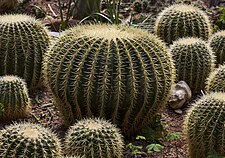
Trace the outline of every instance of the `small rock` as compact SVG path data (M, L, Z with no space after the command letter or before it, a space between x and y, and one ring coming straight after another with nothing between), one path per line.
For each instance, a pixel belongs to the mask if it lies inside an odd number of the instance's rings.
M177 109L173 111L178 114L182 114L184 112L180 109Z

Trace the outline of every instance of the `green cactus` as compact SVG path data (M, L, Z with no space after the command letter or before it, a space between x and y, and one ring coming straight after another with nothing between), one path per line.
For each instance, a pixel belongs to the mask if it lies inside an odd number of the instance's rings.
M189 148L189 152L190 158L206 158L208 154L214 152L225 156L225 121L225 93L219 92L215 93L214 92L204 96L194 103L192 108L189 111L185 119L184 124L184 132L187 139L188 146Z
M102 119L94 118L95 119L92 118L88 119L84 119L79 121L69 128L68 132L65 137L65 153L72 156L77 154L86 158L121 158L123 154L123 150L124 146L123 138L119 131L114 125L107 121Z
M217 64L219 65L220 64L222 65L224 63L225 59L225 31L221 31L219 32L218 32L212 35L211 39L210 37L209 43L213 51L215 52Z
M225 92L225 65L220 65L219 68L218 68L214 71L210 73L209 77L207 78L205 90L208 92L217 92L222 91L220 92Z
M180 39L178 38L187 37L194 37L201 38L204 40L208 40L212 33L212 29L208 16L201 10L197 7L191 5L183 4L175 4L163 10L156 19L154 31L156 35L163 39L166 43L170 44L174 41Z
M0 55L1 53L0 60L1 64L0 69L0 75L16 75L24 78L27 83L28 88L31 89L37 87L40 82L41 76L42 62L43 54L46 53L48 47L50 42L50 39L46 29L42 26L40 22L36 21L34 18L27 15L15 14L17 15L6 15L0 16Z
M77 27L71 30L61 37L58 40L51 48L47 56L45 64L45 71L47 82L54 96L56 104L64 117L65 122L68 126L73 124L75 120L83 117L103 117L110 120L115 124L122 128L123 133L128 137L152 121L157 112L163 107L168 99L174 75L172 61L170 54L166 50L165 45L153 35L151 35L139 29L125 26L107 25L87 25Z
M172 55L177 73L177 78L176 76L177 81L181 81L182 80L186 82L189 86L191 89L193 94L196 94L203 90L205 86L205 82L210 73L214 68L215 57L214 54L208 44L202 40L197 38L191 38L187 37L189 38L185 38L179 39L180 40L174 42L174 44L170 46L170 52Z
M24 123L18 123L9 126L4 129L0 132L0 157L3 158L45 158L60 158L62 154L61 151L61 145L59 140L54 133L53 133L49 130L41 126L36 124Z
M31 107L30 101L26 84L21 78L14 76L4 76L0 77L0 102L2 105L2 112L0 112L0 122L5 121L9 121L15 119L16 119L27 116L30 111Z

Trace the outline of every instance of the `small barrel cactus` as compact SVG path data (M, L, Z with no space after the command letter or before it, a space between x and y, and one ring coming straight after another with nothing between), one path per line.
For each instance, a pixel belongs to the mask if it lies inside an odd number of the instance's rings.
M188 146L189 148L189 152L190 158L206 158L209 153L217 153L225 156L225 100L225 93L217 92L213 92L204 96L194 103L193 107L189 111L185 119L184 124L184 132L187 139Z
M201 10L198 8L191 5L181 4L176 4L167 8L160 13L156 20L155 25L154 31L156 35L163 39L166 43L170 44L174 41L180 39L178 38L187 37L194 37L201 38L204 40L208 40L212 33L212 30L208 16Z
M166 50L166 46L159 40L154 35L150 35L142 30L125 26L107 25L88 25L76 27L59 38L56 42L50 49L45 62L45 71L47 82L54 96L56 104L59 108L64 117L65 123L71 125L78 119L84 117L102 117L111 120L115 124L122 128L123 133L127 136L134 133L152 121L157 112L164 106L168 99L173 79L174 74L171 56Z
M27 115L30 111L31 108L30 101L26 84L21 78L14 76L3 76L1 77L0 78L0 102L2 106L2 110L0 113L0 122L5 121L9 121L15 119L16 119L27 116Z
M170 46L170 52L174 61L177 77L176 76L177 81L181 81L182 80L186 82L189 86L193 94L196 94L203 90L205 86L205 82L210 73L214 68L215 58L214 53L211 49L207 44L207 43L200 39L191 37L193 38L182 38L177 41L175 41L173 45Z
M61 149L61 145L59 140L54 133L53 133L49 130L41 126L36 124L24 123L17 123L7 127L0 132L0 157L3 158L20 158L18 157L25 158L61 158L62 153Z
M41 80L42 59L44 54L47 50L50 43L50 39L46 29L42 26L40 22L36 21L34 18L27 15L16 14L14 15L6 15L0 16L0 60L1 64L0 69L0 75L15 75L19 76L25 80L29 89L33 89L33 88L37 87Z
M209 77L207 78L205 90L208 92L217 92L222 91L220 92L225 92L225 65L220 65L219 68L218 68L214 71L210 73Z
M215 52L217 64L223 64L225 60L225 31L222 31L218 32L212 35L212 36L209 41L209 43L213 51Z
M107 121L102 119L94 118L96 119L90 118L88 119L84 119L79 121L69 128L68 132L65 137L65 153L72 156L74 155L78 155L82 156L86 158L121 158L123 154L124 143L123 140L122 136L119 131L114 125Z

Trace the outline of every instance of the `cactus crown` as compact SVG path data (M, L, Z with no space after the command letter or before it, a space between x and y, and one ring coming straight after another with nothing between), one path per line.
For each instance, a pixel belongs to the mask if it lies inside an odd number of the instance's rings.
M3 112L0 113L0 120L9 121L14 119L18 119L18 118L27 116L31 108L30 103L30 101L26 84L23 79L20 78L20 77L9 75L5 75L7 76L1 76L0 79L0 103L2 103L3 107Z
M36 124L26 123L16 123L14 124L9 126L2 130L0 134L0 156L3 157L46 157L53 158L60 157L62 153L61 152L61 147L60 142L56 135L49 130L41 126Z
M129 136L133 134L152 121L152 116L156 114L165 104L168 99L170 89L174 79L173 64L170 54L167 52L165 44L159 40L156 36L148 34L140 29L125 26L107 25L90 25L86 26L80 26L68 31L65 35L61 36L50 49L45 62L45 77L49 86L54 96L56 104L60 109L67 125L72 125L76 120L86 116L90 117L94 116L108 119L123 128L123 132Z
M15 24L23 22L25 23L28 22L36 22L36 21L33 17L25 15L26 14L9 14L5 15L2 15L0 19L0 24L7 24L5 23L10 24Z
M212 33L212 30L210 22L208 16L201 10L199 8L192 5L182 4L174 4L167 8L162 11L157 18L155 23L155 27L154 29L155 33L167 43L170 44L174 41L178 40L179 38L186 37L196 37L201 38L204 40L208 40Z
M215 71L211 72L209 76L206 81L206 85L205 90L208 92L217 92L222 91L220 92L225 92L225 65L220 65Z
M27 85L30 90L35 88L39 86L41 82L42 65L43 55L45 54L50 43L50 40L47 29L38 21L32 17L24 14L11 14L5 15L0 16L0 61L2 64L0 68L0 75L16 75L22 77L27 83Z
M186 38L182 38L174 42L170 47L170 51L172 55L174 62L177 74L177 81L181 81L182 80L186 82L189 86L191 89L193 94L196 94L200 92L200 90L203 90L205 86L205 81L215 66L215 57L211 49L208 45L207 43L200 39L192 37L188 37Z
M212 35L211 39L210 37L209 43L212 49L215 53L216 57L217 65L222 64L224 63L225 59L225 31L220 31Z
M208 153L215 152L220 154L225 155L224 149L225 145L225 134L224 136L225 130L224 122L225 118L225 93L217 92L213 93L208 94L197 100L189 110L186 117L185 116L184 127L184 131L186 138L187 136L187 141L189 149L189 154L191 158L206 158L208 154Z
M109 122L105 120L97 118L92 119L88 118L90 119L84 119L79 121L72 126L69 129L65 139L65 150L68 155L80 155L84 157L95 158L97 157L102 158L108 157L109 158L115 158L113 157L121 158L122 156L123 145L124 146L122 135L120 133L119 129Z

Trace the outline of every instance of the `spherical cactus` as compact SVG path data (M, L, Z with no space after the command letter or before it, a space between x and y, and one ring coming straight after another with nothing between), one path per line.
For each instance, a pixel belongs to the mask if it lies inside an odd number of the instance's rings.
M214 71L210 73L209 77L208 77L206 82L206 86L205 90L208 92L217 92L222 91L220 92L225 92L225 65L220 65L219 68L218 68Z
M0 69L0 75L16 75L24 78L27 83L28 88L31 89L37 87L40 82L41 76L42 62L43 54L46 52L50 42L50 39L46 29L37 21L32 17L25 15L15 14L17 15L6 15L0 16L0 60L1 64Z
M221 31L219 32L218 32L214 34L212 34L214 35L210 38L209 43L213 51L215 52L217 64L223 64L225 60L225 31Z
M21 78L14 76L3 76L1 77L0 78L0 102L2 106L3 111L1 112L0 113L0 122L5 121L9 121L14 119L18 119L18 118L27 116L27 115L30 111L31 108L30 101L26 84Z
M215 57L214 54L211 49L205 42L200 39L196 38L182 38L177 41L176 40L172 46L171 44L170 51L175 65L177 77L176 76L177 81L183 80L184 81L188 84L191 89L193 94L196 94L203 90L205 86L205 81L209 75L210 73L214 68Z
M74 155L78 155L82 156L86 158L121 158L123 154L123 149L124 145L122 136L119 131L114 125L109 122L102 119L84 119L79 121L69 128L68 132L65 137L65 153L72 156Z
M17 123L19 124L14 124L7 127L0 132L0 157L4 158L8 157L13 158L17 158L21 157L26 158L40 158L44 157L49 158L61 158L62 153L61 152L61 147L60 142L56 135L49 130L41 126L36 124L24 123Z
M208 40L208 39L212 32L212 30L208 16L201 10L198 8L191 5L181 4L176 4L167 8L160 13L156 20L155 25L154 31L156 35L163 39L166 43L170 44L174 41L180 39L178 38L187 37L194 37L201 38L204 40Z
M202 97L202 98L195 102L193 106L188 113L185 119L184 124L184 132L187 139L188 146L189 148L189 152L190 158L206 158L209 153L213 153L215 152L224 156L225 156L225 120L225 93L211 93Z
M171 55L167 52L164 44L154 36L147 33L139 29L125 26L107 25L89 25L87 26L81 26L74 28L58 39L58 40L51 48L47 56L45 64L45 72L47 81L55 99L56 104L60 109L67 125L72 125L76 119L93 116L98 117L103 117L110 120L114 123L118 125L127 136L139 130L152 121L154 116L165 104L168 99L174 75Z

